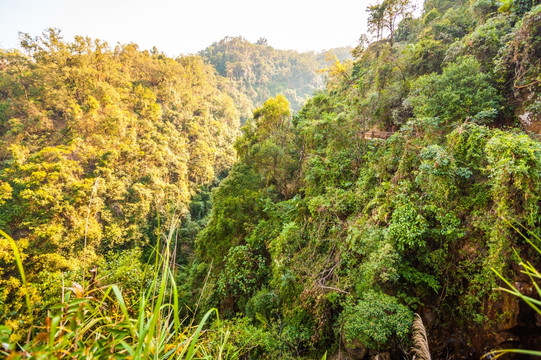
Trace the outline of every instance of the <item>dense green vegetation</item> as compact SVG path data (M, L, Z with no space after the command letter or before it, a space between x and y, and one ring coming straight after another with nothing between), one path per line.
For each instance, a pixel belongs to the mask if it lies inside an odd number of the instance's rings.
M139 51L135 45L118 46L114 49L99 41L77 37L73 43L64 42L55 29L35 39L25 35L22 39L23 52L1 50L0 55L0 157L2 161L0 168L0 228L14 236L24 259L32 300L38 310L45 311L49 303L58 301L64 275L67 285L81 268L96 266L107 257L112 261L122 249L146 248L156 243L158 217L172 219L186 213L191 197L200 186L210 183L231 165L235 157L232 144L238 132L240 117L234 98L239 96L228 81L220 77L198 57L190 56L174 60L156 52ZM25 324L18 322L26 289L22 288L9 243L1 239L1 273L0 316L12 326L14 335ZM138 284L138 280L125 275L122 279L127 287Z
M195 55L171 59L156 51L139 51L134 44L111 47L83 37L66 43L54 29L37 38L22 36L23 51L0 50L0 228L9 234L0 238L0 341L5 355L49 358L114 356L120 358L302 359L383 357L394 359L411 358L411 328L417 312L425 322L433 359L475 359L496 348L523 347L535 351L540 342L534 307L520 307L512 296L494 290L505 278L513 294L533 303L541 259L536 251L541 223L541 145L534 135L541 129L541 6L537 0L426 0L421 18L412 18L408 0L384 0L368 8L372 41L363 35L352 62L275 50L262 39L256 45L239 38L226 38ZM315 69L326 63L326 86L301 105L322 81ZM532 229L527 238L518 235L516 228ZM221 321L208 314L217 308Z
M528 254L523 241L509 224L520 224L534 230L539 227L541 144L518 129L518 116L529 110L531 118L539 118L539 37L541 8L533 2L500 7L496 2L429 1L420 19L405 18L394 30L394 39L381 39L355 49L356 59L352 64L337 64L330 72L326 91L318 92L296 115L290 116L287 100L281 95L271 99L254 112L254 119L243 127L243 134L235 144L240 160L212 194L213 208L206 228L196 238L199 266L212 263L208 304L219 307L222 314L258 324L267 340L259 342L251 354L257 358L277 358L281 352L293 358L315 358L326 352L346 351L352 356L389 352L396 359L409 349L409 331L415 311L427 319L435 358L478 356L500 344L494 329L516 316L502 294L493 292L498 280L493 270L511 277L517 276L513 249ZM367 130L395 132L388 140L365 136ZM530 322L529 332L514 335L524 343L539 330ZM533 254L529 259L537 264L540 260Z
M340 48L332 49L327 52L317 53L310 52L300 53L290 50L277 50L268 45L266 39L262 38L255 43L251 43L241 37L227 37L201 51L200 55L216 68L219 74L232 80L240 92L247 95L250 102L242 104L243 108L251 111L255 106L259 106L270 97L279 94L284 94L289 101L293 110L297 111L312 94L316 90L323 88L324 78L320 71L325 69L336 61L343 61L351 58L350 48ZM252 115L248 111L247 119Z

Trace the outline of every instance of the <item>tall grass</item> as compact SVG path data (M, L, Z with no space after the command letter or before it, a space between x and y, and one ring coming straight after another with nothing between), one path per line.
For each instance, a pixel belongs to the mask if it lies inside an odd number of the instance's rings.
M516 251L514 252L519 260L519 264L522 269L521 272L529 277L531 282L537 293L537 299L533 297L522 294L512 283L496 270L492 269L501 280L506 284L507 288L501 287L497 290L501 290L519 298L528 304L537 314L541 315L541 287L538 285L541 280L541 271L534 266L528 261L524 261ZM496 359L504 355L513 353L516 354L541 357L541 351L518 349L501 349L492 351L483 356L486 358ZM529 243L536 252L541 255L541 239L534 233L526 229L529 235L529 237L511 224L507 223L516 231Z
M7 356L11 359L157 359L180 359L185 360L204 359L234 360L240 358L240 350L229 343L229 333L224 331L218 343L206 340L205 325L214 317L218 318L218 313L216 309L209 310L198 324L182 322L179 317L178 289L175 280L175 268L171 251L175 228L173 223L162 245L154 250L156 254L151 285L145 289L141 289L138 298L131 304L127 304L121 290L117 285L99 286L97 282L82 285L77 283L67 289L66 297L50 309L43 326L31 330L27 341L23 344L12 344L5 340L9 334L9 328L0 327L0 336L8 343L3 343L0 349L0 356ZM1 230L0 235L6 237L12 246L24 286L27 286L22 260L14 240ZM31 312L31 302L26 296L27 307Z

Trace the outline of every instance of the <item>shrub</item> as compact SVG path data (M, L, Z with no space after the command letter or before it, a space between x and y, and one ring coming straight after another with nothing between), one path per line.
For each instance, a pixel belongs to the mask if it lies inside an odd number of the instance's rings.
M445 67L441 75L433 73L419 78L414 84L409 100L414 107L414 113L419 117L438 117L444 124L453 125L468 119L478 123L488 122L494 119L498 113L500 97L496 89L492 86L490 76L482 72L479 62L471 56L462 57Z
M347 342L352 343L358 342L365 347L380 351L387 348L392 340L396 340L400 342L406 341L408 335L413 321L413 313L405 306L399 303L395 297L373 291L369 291L364 294L361 300L354 304L347 305L341 317L343 325L344 336Z

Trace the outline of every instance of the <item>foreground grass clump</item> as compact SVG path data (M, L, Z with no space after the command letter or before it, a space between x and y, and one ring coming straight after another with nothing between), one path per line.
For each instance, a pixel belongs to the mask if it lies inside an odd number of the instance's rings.
M510 280L501 275L498 271L494 270L494 271L506 285L506 289L501 287L498 289L517 297L523 301L539 315L541 315L541 301L538 299L541 298L541 289L540 285L541 277L541 273L540 269L535 267L530 261L525 260L516 252L520 267L522 268L521 272L528 276L535 291L532 297L524 294L512 284ZM517 354L535 357L541 357L541 351L526 349L498 349L490 352L483 357L496 359L508 354ZM537 253L541 256L541 238L532 231L528 231L529 237L516 228L514 228L535 251Z
M140 291L139 297L132 301L127 301L118 285L99 286L99 282L95 280L81 284L74 282L72 287L63 288L62 301L47 311L47 315L42 325L30 327L25 341L18 342L9 341L12 329L8 326L0 326L1 355L13 359L151 359L238 359L242 348L237 347L229 342L229 331L220 326L217 309L209 310L202 318L198 324L180 319L177 287L175 280L174 260L171 254L171 241L175 232L172 228L162 250L156 249L156 261L153 269L144 269L153 271L154 275L150 286ZM15 241L7 234L0 231L1 235L11 243L21 275L23 287L27 287L24 271ZM219 329L212 332L203 329L215 313L217 319L214 328ZM28 313L33 313L29 300L26 304Z

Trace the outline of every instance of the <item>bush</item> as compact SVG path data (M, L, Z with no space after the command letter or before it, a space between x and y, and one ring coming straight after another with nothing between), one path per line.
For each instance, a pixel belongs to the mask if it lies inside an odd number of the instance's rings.
M222 294L237 296L253 293L254 289L261 284L268 271L263 256L256 254L247 244L230 248L226 260L225 269L221 272L218 283L219 288Z
M407 340L413 320L413 312L403 305L399 303L395 297L372 291L365 293L362 299L355 304L351 304L347 305L341 317L343 325L344 336L347 342L354 344L358 342L364 347L380 351L388 348L392 340L402 342Z
M455 125L461 121L469 119L478 123L491 122L498 114L500 97L496 89L492 86L490 76L482 72L479 62L471 56L462 57L445 67L441 76L435 73L421 77L414 84L409 100L414 107L414 113L419 117L438 117L442 123L449 125Z

